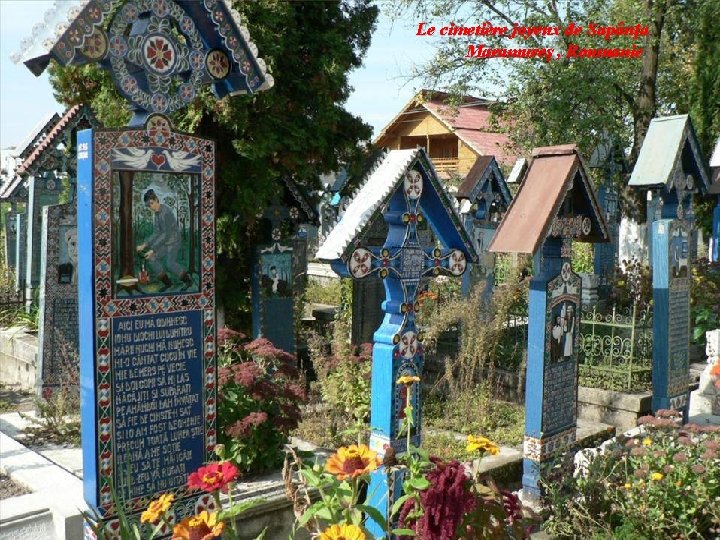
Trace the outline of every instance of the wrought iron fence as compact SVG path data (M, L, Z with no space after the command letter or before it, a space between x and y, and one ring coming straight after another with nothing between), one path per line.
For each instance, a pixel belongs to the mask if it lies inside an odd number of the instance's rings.
M579 369L580 385L609 390L632 392L642 392L652 388L652 312L648 310L639 310L635 304L631 308L617 309L614 305L611 312L599 312L596 307L584 308L581 312L581 327L579 361Z

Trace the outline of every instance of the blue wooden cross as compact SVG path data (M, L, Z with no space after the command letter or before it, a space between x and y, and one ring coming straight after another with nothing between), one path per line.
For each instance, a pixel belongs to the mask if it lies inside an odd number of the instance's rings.
M423 189L423 179L420 170L409 170L405 176L402 189L393 195L383 215L388 226L387 239L382 248L358 247L353 251L347 263L347 270L355 279L375 275L385 280L386 300L383 305L385 317L382 325L375 334L373 378L371 447L382 453L388 444L397 452L405 451L405 439L397 437L403 415L404 401L399 395L405 387L395 385L395 380L402 375L421 375L423 358L422 334L416 327L417 295L423 277L442 274L460 276L465 272L467 261L464 251L457 249L441 249L434 246L421 245L416 225L425 219L420 206ZM419 445L420 435L418 416L413 442ZM418 391L413 397L415 410L420 414ZM374 390L386 386L390 391L386 392Z
M416 326L417 296L424 279L440 275L461 276L469 263L478 260L472 244L423 149L392 150L386 155L350 204L343 217L318 251L318 258L330 261L335 272L360 279L376 275L384 280L386 299L383 303L384 320L374 336L372 379L370 448L383 457L390 448L398 454L406 451L406 437L401 434L407 387L395 383L400 376L421 376L424 357L421 331ZM388 517L389 508L401 489L401 482L391 478L383 466L372 477L368 493L368 502ZM381 212L388 226L388 233L384 245L379 248L362 246L363 233L377 212ZM414 427L411 433L411 444L418 446L421 440L421 423L422 413L419 385L413 385L410 399L414 409ZM418 234L418 224L427 219L442 247L424 244ZM368 529L376 538L384 537L384 532L375 521L369 520Z

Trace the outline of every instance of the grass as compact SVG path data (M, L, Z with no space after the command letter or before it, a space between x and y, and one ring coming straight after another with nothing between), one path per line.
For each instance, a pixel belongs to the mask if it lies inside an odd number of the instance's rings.
M432 395L425 400L424 418L426 427L431 428L456 432L465 435L483 435L497 444L505 446L517 446L522 444L524 433L524 408L520 405L491 398L486 391L480 390L465 394L454 400L436 397Z
M455 459L462 461L467 461L477 456L469 455L465 450L466 446L466 442L451 435L443 433L429 432L425 431L423 437L423 447L431 456L435 456L447 461Z
M500 401L495 399L489 400L481 393L473 393L453 403L435 396L427 397L424 403L423 446L430 454L446 460L455 459L465 461L475 457L465 451L466 444L465 435L483 435L499 445L504 446L516 447L522 444L524 433L524 409L521 405ZM292 435L326 448L332 448L357 442L356 436L345 433L340 421L328 418L326 410L316 407L309 407L304 411L302 422ZM455 432L459 437L447 432Z

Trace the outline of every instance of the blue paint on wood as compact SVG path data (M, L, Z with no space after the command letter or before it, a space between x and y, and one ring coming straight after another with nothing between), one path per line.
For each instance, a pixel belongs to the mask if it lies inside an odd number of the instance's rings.
M713 213L712 234L711 232L712 248L710 255L711 262L716 262L720 261L720 197L718 197L718 203L715 208Z
M423 346L415 324L416 299L420 282L424 276L443 274L459 276L465 271L468 260L476 260L476 255L423 151L418 151L418 157L408 164L403 175L398 179L384 207L383 216L388 226L387 238L382 248L357 246L347 261L335 260L331 262L333 269L342 275L364 278L374 274L384 278L386 299L382 304L384 315L383 323L374 334L371 406L371 427L370 448L382 456L389 447L400 453L406 451L406 436L400 433L407 391L411 392L410 399L414 409L415 426L411 435L411 445L420 446L422 410L419 384L409 388L396 384L397 378L404 375L421 376L423 367ZM372 474L368 494L368 502L389 518L389 509L401 489L402 482L399 478L394 482L396 493L388 493L388 472L383 467ZM434 245L421 245L416 223L425 218L445 249L436 249ZM375 521L370 519L367 524L369 531L377 538L385 537L383 531Z
M114 487L126 512L131 513L161 492L173 491L177 496L176 510L178 519L196 511L197 495L185 489L188 474L211 458L216 439L216 366L214 212L214 144L208 140L171 131L168 121L162 117L146 129L93 132L89 129L78 134L78 189L80 365L84 492L87 503L108 522L116 512L112 492ZM172 164L176 187L168 187L176 194L195 195L198 270L184 290L159 289L148 276L144 265L136 261L137 246L147 235L132 230L132 209L123 204L136 199L148 186L139 185L139 175L149 175L150 184L163 186L167 177L125 168L121 173L112 169L107 158L118 148L136 148L138 155L163 161L155 149L142 146L150 139L174 160ZM177 251L172 259L173 244L154 244L157 254L168 267L179 260ZM204 162L199 176L186 172L187 160ZM189 241L182 245L189 258L191 251ZM120 200L110 197L115 190L124 195ZM154 131L167 130L168 136Z
M688 241L690 237L688 224L678 220L662 219L652 223L653 253L653 367L652 374L653 388L652 409L675 409L686 415L688 403L690 318L689 304L690 262Z
M77 198L78 248L78 299L81 408L81 431L83 466L83 488L85 500L93 507L98 507L97 470L97 433L96 414L97 405L95 392L94 315L94 282L92 274L93 268L93 222L92 215L93 193L93 129L78 131L78 194Z
M577 352L575 348L579 327L570 332L573 348L570 356L559 360L552 357L549 351L552 311L550 288L556 287L559 279L572 283L575 288L558 296L560 303L568 302L579 308L580 278L570 271L566 260L561 256L562 242L561 238L548 238L534 258L535 275L530 283L529 302L528 346L525 407L525 445L522 482L525 492L531 497L539 497L541 476L540 465L554 452L545 449L548 444L559 450L563 448L569 438L574 438L574 433L567 433L575 428L577 392ZM579 325L579 309L574 319ZM556 436L560 437L556 443L549 440Z

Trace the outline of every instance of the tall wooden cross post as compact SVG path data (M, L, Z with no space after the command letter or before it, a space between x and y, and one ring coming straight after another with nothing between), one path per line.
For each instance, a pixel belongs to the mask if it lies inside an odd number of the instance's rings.
M85 2L60 2L44 17L49 25L37 31L17 59L39 76L52 58L62 65L98 64L111 72L118 89L135 113L126 129L83 130L77 134L78 200L78 303L84 496L104 537L117 538L121 516L139 523L139 511L161 493L174 493L174 520L216 508L211 498L200 496L187 487L187 476L212 458L217 438L215 271L216 258L215 145L211 140L175 131L168 116L190 105L205 86L211 86L217 97L262 91L274 83L234 8L225 0L186 1L182 0L89 0ZM97 536L86 519L84 537L94 540ZM139 525L143 537L151 532L146 525ZM186 198L187 205L181 213L180 198Z
M571 269L572 241L608 242L609 234L605 220L582 160L575 144L535 149L521 186L490 246L490 252L522 253L534 255L534 274L530 284L529 303L528 356L525 404L525 429L523 463L523 498L532 503L538 500L541 487L541 465L576 440L578 359L581 280Z
M694 194L703 195L707 193L711 178L689 115L676 115L652 120L631 176L628 186L648 190L655 212L648 217L648 231L651 235L650 250L653 286L653 389L652 410L672 408L682 412L687 418L689 391L690 289L690 272L696 253L697 240L692 200Z
M359 279L375 276L384 279L386 299L383 303L384 320L374 335L371 399L371 425L370 448L383 457L390 448L397 454L407 452L406 434L402 432L407 392L414 411L410 440L412 445L419 446L421 439L422 408L419 385L405 386L396 382L402 376L421 376L424 357L421 330L416 326L417 296L425 279L440 275L462 276L469 262L475 262L477 258L471 242L423 149L391 151L384 157L350 204L344 216L318 251L318 258L331 261L333 269L338 273ZM373 474L368 492L368 502L389 519L389 509L402 488L402 478L381 468ZM388 235L381 248L365 247L358 241L350 242L354 234L363 230L373 214L379 208L388 226ZM427 219L442 247L424 244L418 234L418 225ZM382 538L385 532L374 520L368 520L368 529L375 537Z
M306 265L306 240L299 235L300 223L314 223L317 218L315 212L300 189L292 180L285 178L281 180L284 187L283 195L278 195L273 203L260 215L270 226L270 230L257 247L251 285L253 338L263 337L272 342L275 346L292 354L296 353L294 298L302 294L305 280L297 278L305 273Z

